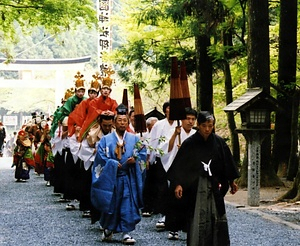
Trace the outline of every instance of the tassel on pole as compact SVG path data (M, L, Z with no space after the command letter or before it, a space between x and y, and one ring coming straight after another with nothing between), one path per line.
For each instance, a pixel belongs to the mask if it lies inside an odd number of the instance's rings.
M179 75L178 68L178 64L177 57L172 57L171 60L171 71L170 92L170 114L169 119L172 120L177 120L177 125L180 126L180 120L185 119L186 119L185 105L185 101L183 97L180 78ZM178 135L179 139L179 143L181 146L181 140L180 135Z
M135 126L135 131L136 133L140 133L142 137L142 132L146 132L147 130L146 126L146 122L142 104L141 98L138 85L136 84L134 84L134 108Z
M128 97L127 89L123 89L123 91L122 104L126 106L125 107L129 110Z
M191 103L189 88L188 83L188 79L186 70L186 66L184 61L181 61L180 66L180 78L182 91L182 95L185 103L185 107L188 108L192 108Z
M177 57L172 57L171 59L172 63L171 70L170 93L170 120L181 120L186 118L185 107L184 99L183 97L180 78L179 76L178 67Z

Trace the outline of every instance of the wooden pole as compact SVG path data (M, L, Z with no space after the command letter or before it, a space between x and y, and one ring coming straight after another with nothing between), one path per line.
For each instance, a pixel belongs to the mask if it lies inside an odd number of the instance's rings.
M177 125L180 126L180 120L185 119L186 119L185 104L185 102L182 93L181 83L178 70L178 64L177 57L172 57L171 60L171 71L170 92L170 114L169 119L172 120L177 120ZM181 144L181 140L180 135L178 135L179 139L179 144Z
M138 85L136 84L134 84L134 108L135 126L135 132L140 133L142 137L142 132L146 132L147 130L146 126L146 122L143 109L141 98Z

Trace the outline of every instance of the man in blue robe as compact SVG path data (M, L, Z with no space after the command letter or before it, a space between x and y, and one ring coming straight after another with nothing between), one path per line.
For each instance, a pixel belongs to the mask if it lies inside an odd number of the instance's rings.
M129 234L141 220L140 211L142 207L142 190L143 186L141 166L146 162L146 148L140 142L138 137L126 131L129 123L129 119L127 113L127 108L122 104L117 107L117 114L115 118L115 131L105 136L100 140L97 151L92 170L92 178L91 199L92 203L101 213L100 225L104 228L103 241L108 241L112 239L112 233L123 232L123 244L131 245L136 242Z

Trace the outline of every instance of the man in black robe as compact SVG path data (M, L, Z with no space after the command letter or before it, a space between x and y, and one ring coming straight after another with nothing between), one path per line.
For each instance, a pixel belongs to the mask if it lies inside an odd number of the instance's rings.
M168 180L170 180L170 188L175 194L176 199L174 199L172 209L168 211L173 217L178 219L178 228L171 229L187 230L187 244L192 246L196 245L200 246L215 245L221 246L230 245L228 227L225 208L224 197L230 186L232 195L237 191L237 186L234 181L239 175L230 150L224 140L213 132L215 121L214 116L209 112L205 111L201 111L197 118L197 123L198 131L183 142L167 174Z

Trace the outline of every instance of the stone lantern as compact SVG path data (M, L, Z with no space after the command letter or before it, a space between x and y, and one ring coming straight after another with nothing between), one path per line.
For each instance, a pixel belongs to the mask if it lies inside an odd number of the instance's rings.
M226 106L223 110L226 112L239 112L241 116L241 127L236 129L236 132L243 134L248 144L248 205L253 206L259 206L260 194L260 173L261 151L261 144L265 137L274 132L274 130L270 128L271 123L270 120L270 115L272 111L276 111L279 107L278 102L261 88L249 88L242 96Z

